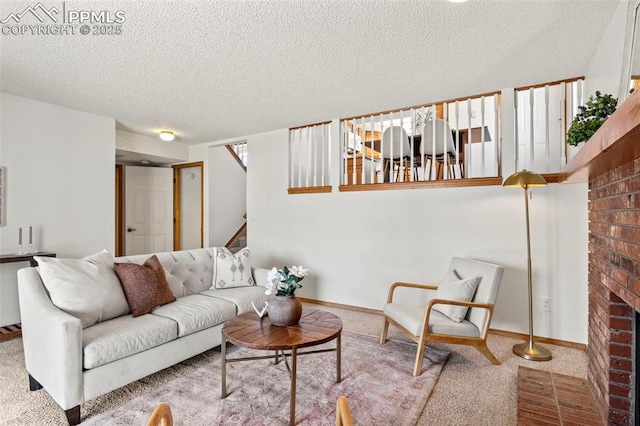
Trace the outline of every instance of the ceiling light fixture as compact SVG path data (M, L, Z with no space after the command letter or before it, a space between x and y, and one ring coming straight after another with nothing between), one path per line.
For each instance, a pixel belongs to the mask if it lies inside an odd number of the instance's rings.
M466 0L449 0L450 2L455 3L462 3L468 1Z
M170 141L174 140L175 136L173 132L168 130L161 130L159 135L162 140L166 141Z

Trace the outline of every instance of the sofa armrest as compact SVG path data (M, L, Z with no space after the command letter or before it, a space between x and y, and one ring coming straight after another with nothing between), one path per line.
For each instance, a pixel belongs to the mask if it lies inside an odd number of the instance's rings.
M260 286L265 287L267 280L267 275L269 271L269 269L253 267L252 269L254 280L256 281L256 285Z
M41 384L58 404L65 410L76 406L83 402L82 349L82 325L81 320L57 308L51 301L36 268L30 267L18 270L18 287L26 368L30 375Z

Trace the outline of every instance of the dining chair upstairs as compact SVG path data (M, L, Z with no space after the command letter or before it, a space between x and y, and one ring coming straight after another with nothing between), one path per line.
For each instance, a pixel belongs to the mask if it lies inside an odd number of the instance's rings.
M411 149L408 135L404 128L400 126L390 126L383 130L381 141L381 155L384 160L384 170L385 181L391 181L390 164L392 171L395 171L395 182L400 181L400 175L404 181L410 180L411 166L410 161L411 153Z
M448 178L462 178L464 175L464 168L459 155L455 156L457 152L451 128L447 121L440 119L433 119L426 122L424 126L421 138L420 151L424 174L430 179L439 179L443 177L446 160L446 169L448 172Z

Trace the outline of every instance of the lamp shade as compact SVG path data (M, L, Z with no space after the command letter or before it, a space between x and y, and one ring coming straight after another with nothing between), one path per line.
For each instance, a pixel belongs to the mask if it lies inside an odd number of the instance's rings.
M523 170L510 175L504 182L503 185L505 187L520 187L525 188L542 186L546 186L547 184L546 180L540 175L534 172Z

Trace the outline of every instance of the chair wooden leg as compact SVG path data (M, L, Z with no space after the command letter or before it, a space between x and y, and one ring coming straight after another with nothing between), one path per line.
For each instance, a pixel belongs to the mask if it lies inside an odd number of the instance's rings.
M495 365L501 365L501 363L490 350L487 346L485 342L483 342L483 343L475 347L480 352L489 360Z
M380 339L380 344L385 344L387 340L387 336L389 325L389 323L387 317L385 316L383 320L383 326Z
M414 378L421 375L423 362L424 354L426 347L426 343L423 342L418 344L416 358L414 366L413 374Z

